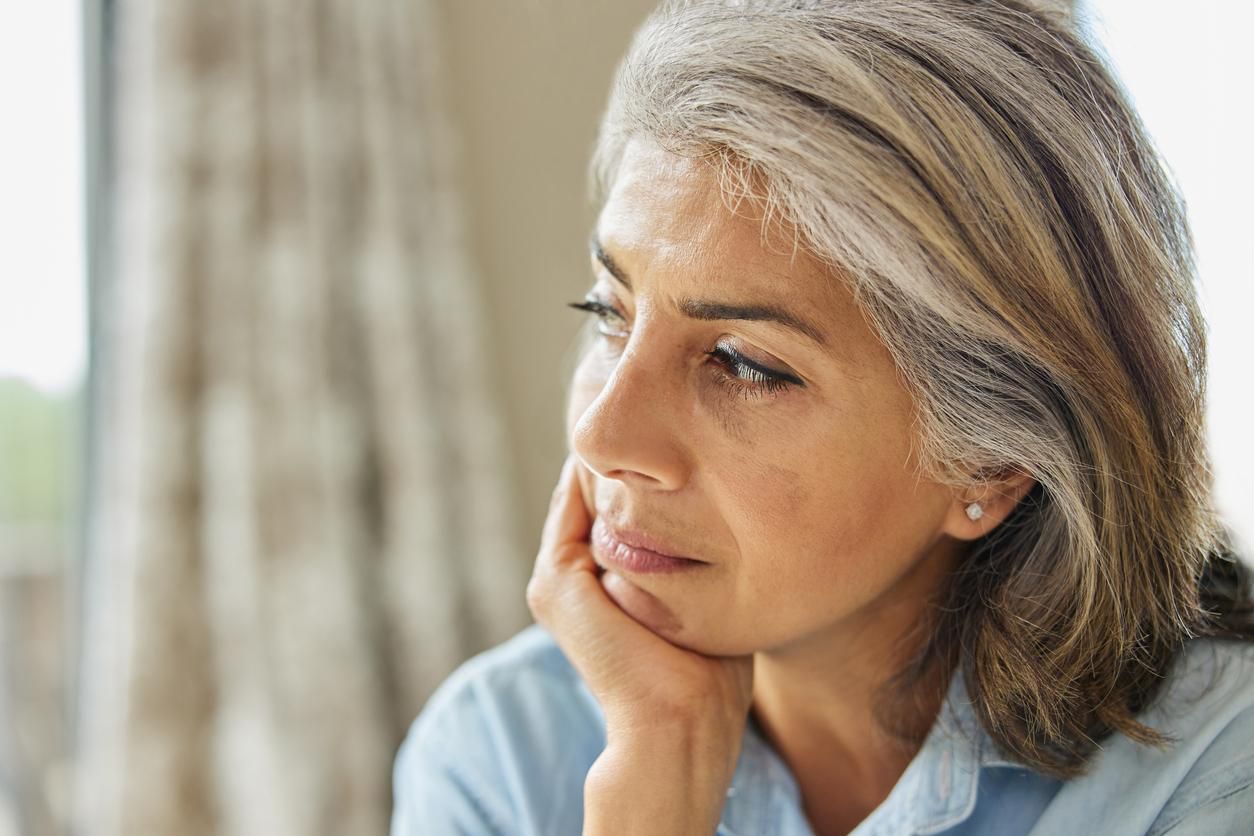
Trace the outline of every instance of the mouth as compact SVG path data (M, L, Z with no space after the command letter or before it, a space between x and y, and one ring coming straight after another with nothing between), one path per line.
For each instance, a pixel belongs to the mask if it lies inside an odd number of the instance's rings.
M670 553L670 547L638 530L614 529L600 516L594 520L589 540L594 557L603 567L631 573L670 573L688 570L710 565L705 561Z

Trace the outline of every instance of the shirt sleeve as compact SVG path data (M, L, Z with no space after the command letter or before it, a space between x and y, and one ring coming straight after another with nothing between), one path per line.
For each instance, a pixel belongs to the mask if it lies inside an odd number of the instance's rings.
M566 836L582 832L583 788L587 771L604 747L603 723L575 674L547 633L530 627L519 636L463 664L434 691L411 726L395 757L392 776L393 798L390 836Z
M1242 836L1249 833L1254 821L1254 783L1247 782L1190 810L1165 828L1154 833L1172 836Z
M452 836L504 836L509 832L505 826L510 818L506 800L492 794L496 783L487 776L475 774L474 759L454 757L454 753L464 750L469 741L463 741L459 747L451 741L440 740L430 727L415 727L410 731L397 754L393 772L393 791L394 801L390 832L391 836L423 836L436 833Z

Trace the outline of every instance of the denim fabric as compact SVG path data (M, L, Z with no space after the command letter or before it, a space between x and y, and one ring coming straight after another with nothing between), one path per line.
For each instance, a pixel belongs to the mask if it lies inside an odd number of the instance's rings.
M1177 742L1165 751L1142 746L1119 734L1106 738L1085 776L1062 782L1040 775L1001 756L976 721L960 675L953 676L944 706L926 740L887 798L853 832L856 836L918 834L1077 836L1254 834L1254 644L1195 639L1181 655L1158 699L1140 717L1145 723L1172 734ZM581 834L584 777L606 742L602 710L548 633L533 624L508 641L466 662L440 686L413 724L395 760L392 836L520 835L557 836ZM717 832L718 836L812 836L793 776L753 723L749 723Z

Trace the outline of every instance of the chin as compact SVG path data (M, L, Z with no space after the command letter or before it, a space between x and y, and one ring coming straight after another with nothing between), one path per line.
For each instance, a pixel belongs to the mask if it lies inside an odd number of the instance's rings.
M675 645L694 652L709 656L739 656L752 654L759 648L737 636L730 635L728 631L717 625L696 625L684 624L672 634L658 633Z

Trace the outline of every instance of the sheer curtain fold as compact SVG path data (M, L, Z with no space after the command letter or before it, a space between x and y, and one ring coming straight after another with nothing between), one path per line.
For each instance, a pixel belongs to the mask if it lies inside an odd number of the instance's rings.
M391 757L404 729L432 688L467 654L498 641L527 623L522 593L531 558L519 551L505 437L495 399L478 287L463 247L452 132L441 107L437 40L425 0L216 2L117 0L115 49L117 149L111 194L113 256L101 302L99 378L102 395L92 441L102 449L91 495L89 543L85 572L76 823L81 833L341 834L386 831Z

